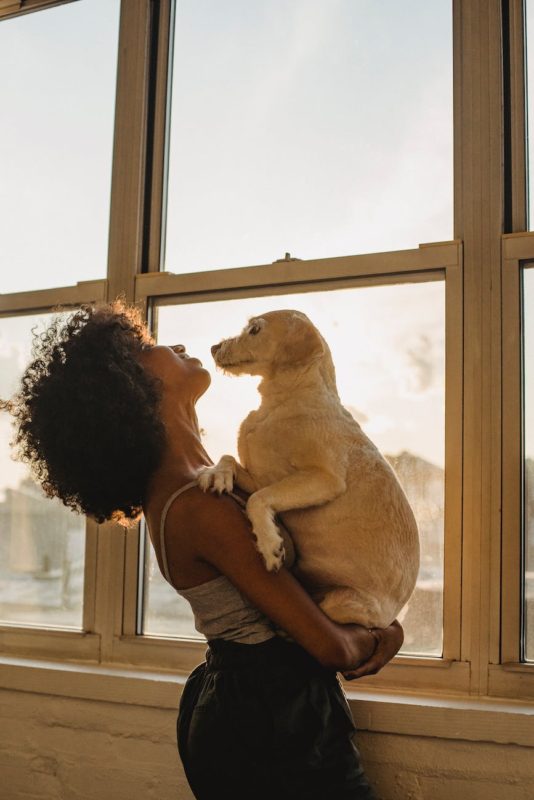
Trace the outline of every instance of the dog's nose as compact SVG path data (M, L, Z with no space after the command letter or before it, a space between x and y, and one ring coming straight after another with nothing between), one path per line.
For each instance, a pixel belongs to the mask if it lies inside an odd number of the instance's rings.
M218 350L221 348L222 344L223 343L219 343L214 345L211 347L211 352L212 356L215 356Z

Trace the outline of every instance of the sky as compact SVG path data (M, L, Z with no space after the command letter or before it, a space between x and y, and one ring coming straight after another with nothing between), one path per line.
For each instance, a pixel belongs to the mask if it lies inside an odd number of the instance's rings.
M450 0L413 0L401 4L394 0L178 0L174 52L165 269L176 273L268 263L289 253L302 259L404 248L452 238L452 40ZM44 288L105 276L119 13L119 0L80 0L66 5L0 23L0 101L5 111L0 129L0 167L0 292ZM182 339L194 353L226 335L236 334L251 313L278 307L298 307L310 316L332 345L343 399L375 440L392 455L405 448L437 464L443 465L443 288L442 284L352 290L166 308L160 312L159 338ZM215 374L212 389L199 408L214 454L234 441L239 420L257 401L254 379L237 383ZM0 321L1 388L5 392L28 358L30 340L28 319ZM20 469L9 462L5 446L0 456L1 482L18 482ZM214 409L233 408L232 427Z
M185 344L191 354L199 357L212 376L211 388L197 405L200 424L205 431L205 446L214 460L226 453L236 454L236 441L239 424L249 411L258 407L260 399L256 389L260 378L247 376L231 377L216 371L209 347L221 338L237 335L250 317L278 308L291 308L305 312L323 334L332 351L341 400L383 452L393 455L406 450L444 467L444 282L436 282L368 288L361 288L161 307L158 312L158 342L165 344ZM413 318L414 307L418 309L417 320Z
M412 0L404 4L389 0L179 0L174 51L165 269L175 272L268 263L288 253L303 259L418 246L420 242L452 239L452 41L450 0ZM105 276L118 32L119 0L81 0L0 23L0 100L4 110L0 133L0 292L51 287ZM443 461L442 411L431 403L432 390L420 391L413 409L400 402L395 389L407 385L419 349L426 350L435 376L443 369L442 289L418 287L331 293L338 317L334 323L318 295L292 299L331 339L339 371L354 366L368 377L347 388L347 404L364 414L369 431L381 438L389 426L388 449L407 448L440 465ZM281 307L290 301L282 297L209 305L209 335L193 331L200 304L191 308L184 332L184 307L160 315L160 336L175 338L170 319L191 350L234 332L256 308ZM0 322L0 360L7 374L23 364L29 349L28 325L16 320ZM365 367L365 345L357 357L355 347L378 318L382 321L367 348L382 347L380 359L391 372L389 383ZM388 295L387 315L378 299L364 326L367 303L355 298ZM527 424L527 454L534 458L534 423ZM531 315L527 314L527 352L534 348ZM527 24L534 25L534 2L527 0ZM410 442L399 432L413 425L418 432ZM529 100L532 108L534 79L529 58ZM530 397L534 378L527 369L526 380ZM226 378L217 391L233 392Z
M273 262L288 252L303 259L416 247L419 243L453 239L452 191L452 37L450 0L294 0L180 0L177 6L170 144L168 216L165 269L176 272Z
M117 50L119 0L80 0L73 3L0 22L0 105L2 112L0 133L0 293L75 284L79 281L105 277L106 273Z

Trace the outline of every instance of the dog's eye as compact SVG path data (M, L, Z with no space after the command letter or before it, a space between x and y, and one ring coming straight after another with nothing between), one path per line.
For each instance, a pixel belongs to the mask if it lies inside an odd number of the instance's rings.
M256 335L260 332L261 328L258 324L253 324L248 328L248 333L251 335Z

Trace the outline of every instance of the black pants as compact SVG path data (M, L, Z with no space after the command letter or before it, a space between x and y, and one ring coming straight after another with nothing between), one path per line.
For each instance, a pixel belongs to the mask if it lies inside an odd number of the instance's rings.
M359 753L351 739L355 729L351 713L335 673L325 669L299 646L277 637L257 645L248 645L220 640L210 641L205 662L195 669L188 679L181 699L178 720L178 747L188 781L197 800L336 800L376 800L360 765Z

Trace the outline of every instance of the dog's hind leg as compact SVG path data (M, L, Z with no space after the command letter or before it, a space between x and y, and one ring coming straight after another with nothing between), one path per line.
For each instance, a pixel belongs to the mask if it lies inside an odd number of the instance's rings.
M353 623L362 625L368 628L373 627L384 628L391 624L394 618L390 616L390 611L388 602L381 603L374 597L368 593L357 589L346 587L337 587L328 590L324 593L318 603L321 609L334 621L341 624Z

